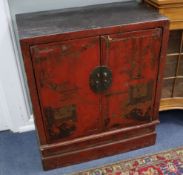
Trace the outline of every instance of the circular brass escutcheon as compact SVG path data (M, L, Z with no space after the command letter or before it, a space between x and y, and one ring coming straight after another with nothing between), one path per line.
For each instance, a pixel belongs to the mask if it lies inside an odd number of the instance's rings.
M93 92L98 93L106 91L112 84L112 71L106 66L99 66L94 69L90 75L89 81L90 87L91 88Z

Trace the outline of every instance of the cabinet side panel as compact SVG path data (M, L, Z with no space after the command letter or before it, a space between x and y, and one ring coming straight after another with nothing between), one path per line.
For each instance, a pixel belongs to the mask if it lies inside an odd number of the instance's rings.
M30 50L30 45L25 42L21 41L20 44L21 44L21 48L23 57L24 64L27 77L28 84L29 86L29 90L30 92L33 109L34 115L34 119L38 133L39 137L40 144L42 145L46 144L47 141L46 140L45 130L42 119L41 112L38 95L37 90L34 73L31 57Z

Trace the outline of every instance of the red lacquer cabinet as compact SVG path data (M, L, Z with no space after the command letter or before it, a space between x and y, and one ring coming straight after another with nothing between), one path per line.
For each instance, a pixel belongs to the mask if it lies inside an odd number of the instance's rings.
M145 6L130 2L131 3L116 3L64 10L17 15L17 23L22 51L33 107L36 126L40 143L40 147L43 163L45 169L50 169L90 160L131 150L154 144L156 138L155 127L158 122L158 113L161 85L168 34L168 23L167 19L159 15L153 10Z

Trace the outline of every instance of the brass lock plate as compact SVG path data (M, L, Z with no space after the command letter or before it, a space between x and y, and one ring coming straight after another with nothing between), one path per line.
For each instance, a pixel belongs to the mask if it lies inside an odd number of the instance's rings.
M108 67L104 66L98 66L100 67L96 67L92 72L89 79L90 88L91 88L93 92L98 93L106 91L112 84L112 72Z

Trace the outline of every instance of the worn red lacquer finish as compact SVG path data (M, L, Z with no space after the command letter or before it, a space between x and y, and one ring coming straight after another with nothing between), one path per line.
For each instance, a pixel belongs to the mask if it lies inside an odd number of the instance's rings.
M40 147L44 169L52 169L115 154L124 152L154 144L156 139L155 127L158 122L158 109L159 105L162 80L168 36L168 20L149 7L132 2L126 3L116 3L64 10L59 10L48 12L42 12L30 14L22 14L17 16L17 24L19 32L21 48L32 101L36 126L40 143Z
M99 106L100 108L100 97L96 93L92 93L89 86L89 76L93 69L100 64L100 58L99 37L94 37L96 38L79 39L72 41L67 41L60 43L47 44L31 47L33 58L33 65L35 69L35 73L41 107L47 135L49 141L66 140L87 135L93 134L101 130L101 120Z
M155 29L142 31L116 34L106 36L102 37L102 64L108 66L112 70L113 74L113 83L110 89L105 92L103 96L103 104L104 108L103 113L103 117L105 118L105 122L106 128L118 128L136 125L137 123L139 124L146 123L152 121L152 118L154 110L154 102L155 94L157 83L157 78L159 61L159 55L161 46L162 34L162 30L159 28Z

